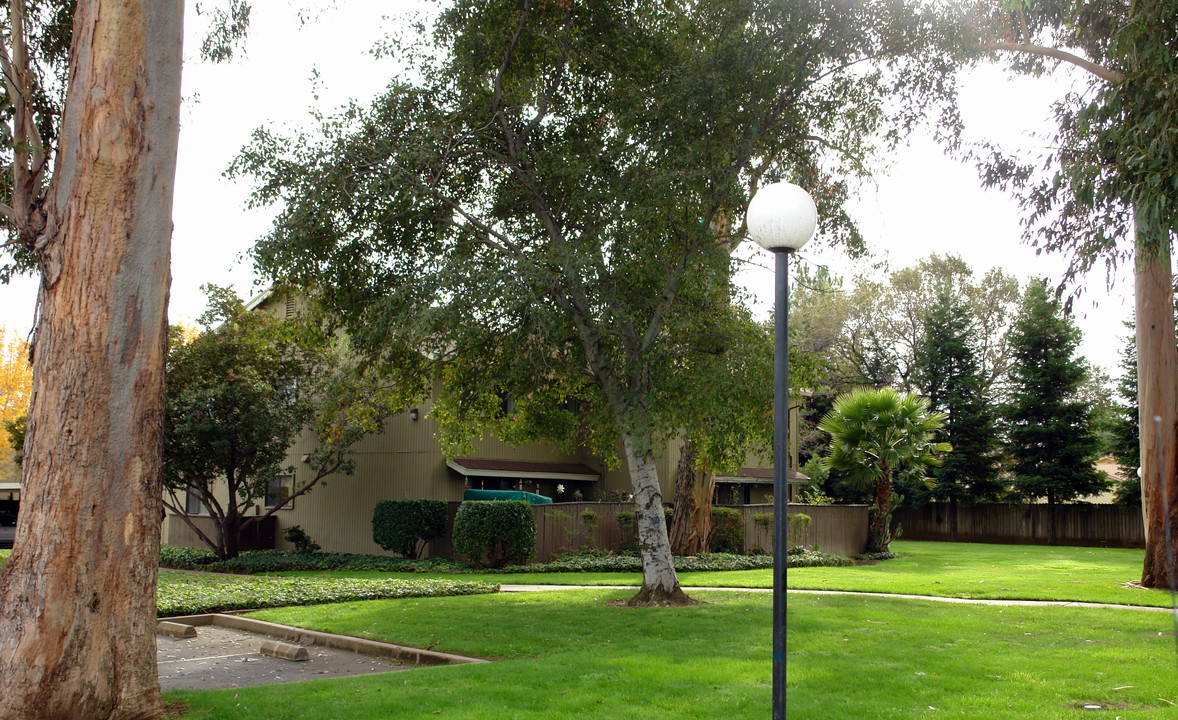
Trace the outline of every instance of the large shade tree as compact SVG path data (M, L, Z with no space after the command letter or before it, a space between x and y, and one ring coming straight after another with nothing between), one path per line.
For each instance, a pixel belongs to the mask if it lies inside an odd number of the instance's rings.
M163 713L154 659L155 590L159 531L164 365L171 204L178 128L182 3L132 0L80 0L76 3L7 3L4 10L6 31L0 54L5 90L5 157L12 174L4 184L4 207L17 258L8 266L37 267L41 278L33 353L33 392L25 445L22 498L16 547L0 575L0 716L6 718L150 718ZM62 62L68 53L68 83Z
M1135 273L1135 314L1138 357L1137 396L1143 426L1160 417L1162 432L1139 434L1146 544L1141 583L1148 587L1169 587L1178 570L1170 564L1166 528L1178 526L1178 363L1175 358L1171 249L1178 232L1178 94L1173 91L1174 59L1178 53L1178 6L1171 0L1112 0L1096 3L1080 0L977 4L969 22L978 48L1012 57L1016 70L1039 73L1056 60L1083 69L1087 85L1059 99L1054 108L1058 130L1046 158L1021 159L996 151L985 155L982 165L986 182L1013 188L1025 208L1029 238L1045 250L1069 253L1072 261L1067 280L1078 278L1093 267L1132 262Z
M333 475L352 473L351 447L367 434L381 430L384 412L368 412L385 405L393 394L355 381L355 373L337 345L301 317L281 318L265 309L249 311L231 290L206 285L210 309L199 318L204 330L193 336L173 327L168 355L163 481L165 506L222 559L236 557L244 534ZM288 450L303 432L314 433L317 443L297 469L287 462ZM212 522L212 531L194 521L186 505L196 501ZM364 397L363 413L352 412L359 397Z
M840 208L848 190L838 177L861 166L862 157L836 150L855 147L865 133L897 131L921 116L938 90L952 64L942 53L910 51L933 44L933 23L915 21L899 4L870 2L849 6L752 0L702 0L685 9L654 3L496 1L458 3L442 13L411 75L397 79L370 109L355 107L322 128L324 138L282 138L263 130L241 156L235 170L258 179L257 202L284 204L274 230L253 252L262 273L316 295L347 330L357 350L412 382L430 361L446 364L441 413L479 425L507 393L538 422L518 424L534 437L620 446L633 483L645 580L635 602L684 602L671 561L655 459L659 447L704 396L682 389L706 376L704 357L725 354L740 315L731 310L731 248L741 237L739 222L752 187L785 174L809 186L818 200L827 236L840 243L858 240ZM880 104L860 102L885 94L895 98L895 125L884 130ZM857 68L868 57L878 57L891 71Z

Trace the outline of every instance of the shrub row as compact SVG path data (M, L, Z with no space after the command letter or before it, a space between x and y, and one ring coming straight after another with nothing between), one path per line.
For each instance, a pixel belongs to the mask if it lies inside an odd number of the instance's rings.
M493 593L499 591L499 585L478 582L439 580L412 580L336 578L214 578L161 572L157 598L158 614L162 617L237 610L346 602L361 600L418 597L436 597Z

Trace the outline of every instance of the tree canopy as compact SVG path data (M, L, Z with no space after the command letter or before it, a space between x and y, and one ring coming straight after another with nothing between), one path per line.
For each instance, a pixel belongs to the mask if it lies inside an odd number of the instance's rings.
M839 471L852 482L871 489L873 498L868 544L868 552L887 552L891 538L890 523L893 501L894 480L899 473L922 475L925 468L941 463L937 453L951 451L949 443L935 441L935 434L946 418L943 413L930 411L926 400L913 393L901 393L889 388L877 389L861 388L839 396L835 401L833 410L822 419L820 428L831 435L829 454L822 460L825 467Z
M193 497L213 519L216 532L211 536L190 522L197 535L223 559L237 555L241 531L284 507L330 475L351 473L350 447L367 432L380 429L379 421L368 425L350 414L349 401L368 389L354 384L339 351L299 319L281 319L264 310L249 311L230 290L206 285L210 306L200 320L205 329L195 335L173 327L168 355L167 408L164 439L164 465L165 505L179 518L189 523L187 496ZM300 470L285 464L289 447L304 430L314 430L320 442ZM259 512L246 514L271 493L271 485L284 475L290 479L276 499ZM369 394L365 407L379 403Z
M571 431L604 448L620 437L634 484L646 578L642 597L676 594L653 459L655 446L709 395L682 389L702 386L713 358L729 355L742 320L732 300L730 249L743 238L739 221L752 188L787 175L813 191L828 240L858 249L859 238L841 206L849 191L844 178L865 172L874 161L874 138L896 139L952 91L941 79L953 68L939 25L896 2L869 2L846 6L749 0L701 0L688 11L658 3L497 1L455 3L412 56L421 61L368 108L354 107L322 124L321 136L284 138L262 129L233 168L257 180L256 202L283 204L275 229L252 252L262 274L316 295L375 365L398 371L405 383L421 382L425 364L445 363L441 408L457 419L486 417L505 393L530 417L544 417L532 433L565 441Z

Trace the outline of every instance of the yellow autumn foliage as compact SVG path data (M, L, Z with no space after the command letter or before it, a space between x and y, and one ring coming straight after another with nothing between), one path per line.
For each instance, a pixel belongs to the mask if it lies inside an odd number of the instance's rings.
M28 412L32 386L32 370L28 360L28 344L20 335L0 325L0 421L12 421ZM8 435L0 425L0 483L15 482L19 477L19 473L12 459L13 455L8 443Z

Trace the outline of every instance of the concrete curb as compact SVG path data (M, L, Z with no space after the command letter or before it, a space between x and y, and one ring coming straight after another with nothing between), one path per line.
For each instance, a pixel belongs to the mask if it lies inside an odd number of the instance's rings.
M298 645L315 645L395 660L399 663L426 666L483 663L490 662L484 659L380 642L366 639L321 632L281 625L236 615L210 614L169 618L170 622L196 627L211 625L257 633Z
M157 621L156 634L178 638L192 638L197 636L197 631L195 627L191 625L168 621Z
M273 640L266 640L262 644L259 650L260 654L296 662L307 661L310 659L310 654L306 647Z

